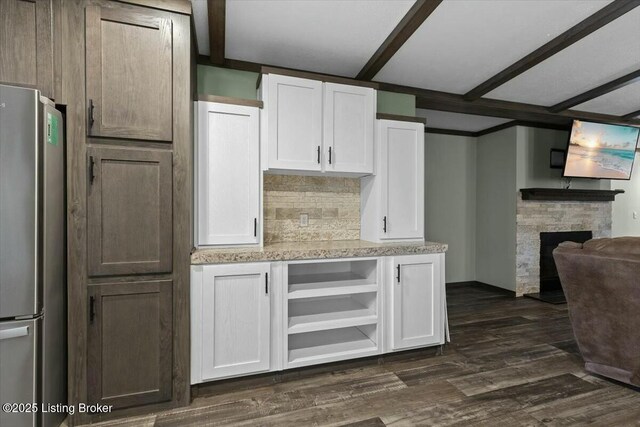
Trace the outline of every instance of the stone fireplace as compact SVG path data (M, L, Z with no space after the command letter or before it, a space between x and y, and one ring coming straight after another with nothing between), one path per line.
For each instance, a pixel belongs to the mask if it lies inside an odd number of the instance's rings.
M540 292L541 233L556 232L592 232L593 238L611 237L612 207L612 201L567 201L523 200L521 193L517 202L516 231L516 297L524 294Z

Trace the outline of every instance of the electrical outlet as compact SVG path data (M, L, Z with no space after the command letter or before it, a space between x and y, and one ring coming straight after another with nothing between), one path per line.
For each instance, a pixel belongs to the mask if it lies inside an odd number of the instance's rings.
M635 210L632 214L632 216L634 220L637 219L638 219L638 214Z
M300 226L303 227L307 227L309 223L309 216L307 213L304 213L300 214Z

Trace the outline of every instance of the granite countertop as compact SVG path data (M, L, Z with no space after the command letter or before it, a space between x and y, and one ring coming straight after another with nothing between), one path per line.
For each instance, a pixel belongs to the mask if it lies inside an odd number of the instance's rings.
M409 243L375 243L362 240L343 240L341 241L315 241L275 243L267 244L263 247L221 248L205 248L197 249L191 256L191 264L212 264L246 262L273 261L283 261L313 259L390 256L403 255L441 253L446 252L448 244L433 242Z

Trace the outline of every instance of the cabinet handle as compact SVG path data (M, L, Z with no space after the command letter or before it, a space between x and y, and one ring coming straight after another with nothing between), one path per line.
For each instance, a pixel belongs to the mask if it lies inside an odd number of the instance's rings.
M268 273L265 273L265 294L268 294L269 292L269 284Z
M89 130L91 130L94 123L94 104L92 99L89 99L88 116L88 124Z
M254 237L257 237L257 218L254 218Z
M90 296L89 303L90 301L90 305L89 314L90 324L93 324L95 316L95 298L94 296Z
M329 164L332 164L332 147L329 147Z
M397 282L400 283L401 268L399 263L397 266Z
M386 233L387 231L387 216L384 216L383 219L383 232Z
M89 177L90 185L93 185L95 178L95 174L94 170L95 166L95 160L93 156L89 156Z
M320 164L320 146L318 146L317 149L317 163Z

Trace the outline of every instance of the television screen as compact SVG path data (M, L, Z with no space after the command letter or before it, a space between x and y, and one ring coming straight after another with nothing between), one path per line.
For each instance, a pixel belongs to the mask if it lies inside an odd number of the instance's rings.
M597 123L574 120L570 136L564 172L564 177L612 179L626 180L630 179L640 132L640 128L635 127Z

